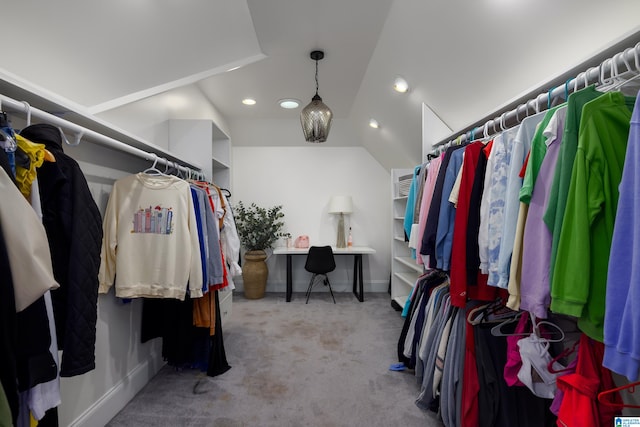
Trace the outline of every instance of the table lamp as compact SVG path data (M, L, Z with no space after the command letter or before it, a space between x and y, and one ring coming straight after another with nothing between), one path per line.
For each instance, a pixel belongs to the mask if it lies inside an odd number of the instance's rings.
M346 246L345 234L344 215L345 214L351 213L353 208L352 204L352 200L351 196L332 196L330 200L328 212L332 214L340 214L337 233L337 237L336 248L345 248Z

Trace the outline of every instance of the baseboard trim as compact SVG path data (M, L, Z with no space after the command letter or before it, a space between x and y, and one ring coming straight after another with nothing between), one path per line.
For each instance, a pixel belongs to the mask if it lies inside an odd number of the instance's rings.
M134 368L120 381L109 390L99 399L69 425L73 427L83 427L104 426L123 409L126 405L153 377L162 367L166 363L161 360L156 361L152 360L147 360Z
M389 280L377 280L375 281L365 281L364 286L365 297L368 292L376 293L388 292L389 286ZM352 282L338 281L331 280L332 288L334 292L352 292ZM271 283L267 282L266 292L286 292L286 283ZM306 292L308 282L300 282L298 283L293 283L293 292ZM234 282L236 287L236 292L242 292L243 288L243 283L241 278L234 278ZM322 286L318 286L314 290L320 292L329 290Z

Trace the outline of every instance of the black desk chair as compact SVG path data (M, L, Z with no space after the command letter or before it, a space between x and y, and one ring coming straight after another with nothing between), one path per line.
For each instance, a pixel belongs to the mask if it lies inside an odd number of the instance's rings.
M331 246L310 246L304 269L313 274L311 278L309 286L306 293L306 303L308 303L309 297L317 277L320 277L325 286L328 286L334 303L335 305L335 299L327 273L328 273L334 270L336 266L333 252Z

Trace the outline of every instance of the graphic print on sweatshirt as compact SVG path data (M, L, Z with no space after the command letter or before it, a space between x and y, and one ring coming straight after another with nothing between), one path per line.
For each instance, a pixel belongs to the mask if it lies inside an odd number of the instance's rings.
M160 204L154 207L150 206L147 208L140 208L134 213L132 222L133 228L130 233L137 233L158 234L167 235L173 233L173 211L171 207L167 208L163 208Z

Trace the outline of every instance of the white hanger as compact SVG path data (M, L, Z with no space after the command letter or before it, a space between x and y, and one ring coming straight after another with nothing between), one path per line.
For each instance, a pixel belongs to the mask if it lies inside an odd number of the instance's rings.
M617 66L612 58L609 58L602 62L598 68L599 73L598 80L597 89L601 92L606 92L611 91L613 86L615 82L614 77L617 71ZM607 79L605 70L608 64L610 69L609 77Z
M496 127L500 118L501 117L496 117L491 121L492 125L493 134L498 134L499 132Z
M486 141L489 139L489 135L488 130L489 121L488 121L484 124L483 129L483 140Z
M521 104L517 106L515 110L516 116L516 121L518 124L521 123L519 116L519 110L522 105L523 104Z
M22 102L25 106L26 114L26 126L24 127L27 127L31 125L31 108L30 104L26 101L22 101Z
M549 321L544 320L540 321L537 321L535 314L528 312L532 325L532 332L514 333L506 333L502 332L502 327L520 319L520 315L509 319L495 326L491 330L491 334L494 336L527 336L533 334L548 342L560 342L564 340L565 334L563 330L557 325ZM539 329L540 325L547 325L559 332L561 336L558 338L549 338L541 337Z
M143 171L144 174L158 176L166 176L165 174L156 167L159 158L155 153L154 155L155 159L151 167Z
M536 114L540 112L540 108L539 103L537 99L537 98L530 101L533 102L534 102L534 110L536 113Z
M574 93L580 90L580 79L583 78L584 82L584 87L585 89L588 85L588 83L586 75L588 73L584 72L582 72L577 75L574 86L574 90L573 91Z
M522 312L515 316L506 320L491 328L491 334L497 337L520 336L529 336L533 332L513 333L506 333L502 332L502 327L509 324L513 323L519 320L522 314Z
M505 124L506 114L508 113L504 112L500 117L500 127L502 131L504 131L508 128L506 128L504 122Z
M634 57L637 69L635 71L627 59L625 53L615 55L612 61L610 79L606 82L610 83L604 87L600 87L599 90L604 91L612 91L619 90L633 82L639 83L635 81L640 77L640 57L639 59L637 49L634 49ZM618 65L616 60L619 55L621 55L627 69L624 73L619 73ZM636 84L635 85L628 87L628 95L636 95L640 88L640 84Z

